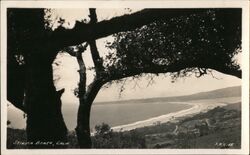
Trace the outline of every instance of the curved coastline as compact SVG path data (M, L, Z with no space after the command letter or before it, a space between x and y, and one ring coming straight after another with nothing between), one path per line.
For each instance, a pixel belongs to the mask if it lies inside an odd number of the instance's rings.
M164 123L178 120L178 118L183 117L191 116L197 114L201 112L205 112L219 106L224 106L228 104L224 103L209 103L191 102L169 102L172 103L185 104L192 105L192 107L187 109L162 115L148 119L124 125L116 126L111 128L112 130L117 132L120 131L127 131L142 127L150 126L154 125L158 123Z

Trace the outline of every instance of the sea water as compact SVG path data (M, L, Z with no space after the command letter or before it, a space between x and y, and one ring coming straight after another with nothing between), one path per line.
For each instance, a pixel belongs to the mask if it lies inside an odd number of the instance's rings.
M192 107L186 104L177 104L162 102L154 102L152 103L125 103L119 104L113 103L93 104L91 112L90 127L93 128L97 125L103 123L107 123L112 127L131 123L144 120L173 112L179 111L185 109ZM69 130L73 130L76 126L77 115L78 105L77 103L65 103L62 108L63 116L66 124ZM19 110L12 106L8 106L8 115L7 119L12 123L8 127L24 129L25 128L26 118L24 114Z

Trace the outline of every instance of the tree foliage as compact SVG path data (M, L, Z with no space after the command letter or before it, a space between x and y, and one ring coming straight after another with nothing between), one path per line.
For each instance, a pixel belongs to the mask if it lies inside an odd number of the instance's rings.
M187 76L193 73L198 77L209 72L209 69L217 70L223 73L230 74L241 78L240 67L234 58L241 50L241 30L240 9L236 13L230 12L226 12L222 15L217 13L217 9L211 9L199 14L185 15L169 19L160 20L144 26L133 31L121 32L114 35L115 39L114 43L108 43L106 46L117 53L112 52L107 56L106 67L112 76L124 77L133 75L132 76L144 73L154 73L154 74L171 72L173 78ZM230 14L231 20L221 20Z

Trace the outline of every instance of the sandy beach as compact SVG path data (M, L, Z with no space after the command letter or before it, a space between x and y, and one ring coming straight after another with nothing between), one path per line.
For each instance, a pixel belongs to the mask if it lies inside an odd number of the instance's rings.
M228 103L216 102L205 102L201 100L202 101L188 102L171 102L169 103L188 104L192 106L192 107L187 109L171 113L170 113L156 117L151 118L146 120L134 122L129 124L112 127L112 130L115 131L127 131L132 130L136 128L142 127L155 125L161 123L165 123L171 121L177 121L179 118L184 117L192 116L201 112L207 112L207 111L215 108L221 106L219 107L225 106L229 104L237 102L238 101L226 102Z

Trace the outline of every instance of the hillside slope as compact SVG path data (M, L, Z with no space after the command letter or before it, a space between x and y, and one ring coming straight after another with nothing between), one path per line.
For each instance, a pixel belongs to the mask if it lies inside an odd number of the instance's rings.
M182 96L164 97L151 98L143 99L135 99L119 101L100 102L96 102L95 104L112 104L131 103L140 103L159 102L168 102L187 101L195 100L208 99L224 98L229 97L240 97L241 95L241 86L233 86L235 87L230 87L219 89L214 90L206 92L202 92L194 94Z

